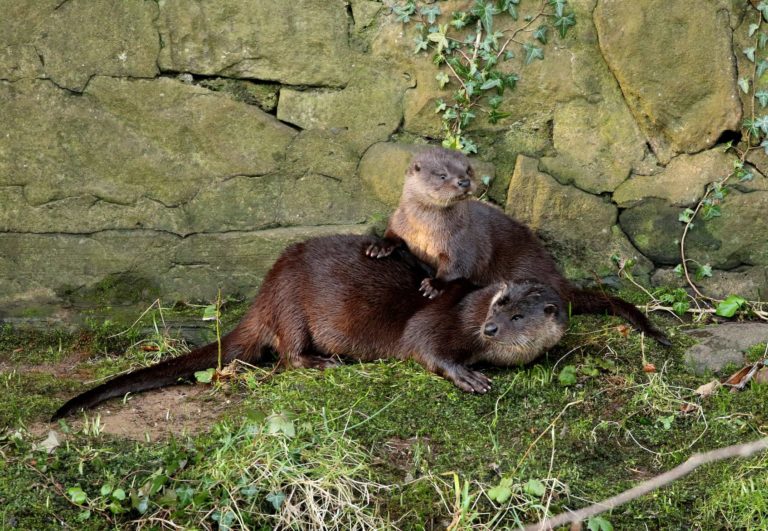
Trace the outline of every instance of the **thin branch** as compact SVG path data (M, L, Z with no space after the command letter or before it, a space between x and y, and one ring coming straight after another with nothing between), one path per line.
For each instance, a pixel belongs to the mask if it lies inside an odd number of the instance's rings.
M690 473L700 466L732 457L748 457L764 450L768 449L768 437L748 443L730 446L703 453L696 453L682 464L667 472L653 478L617 495L579 510L560 514L556 516L525 527L523 531L538 531L544 529L551 529L574 522L580 522L590 517L612 509L668 484Z

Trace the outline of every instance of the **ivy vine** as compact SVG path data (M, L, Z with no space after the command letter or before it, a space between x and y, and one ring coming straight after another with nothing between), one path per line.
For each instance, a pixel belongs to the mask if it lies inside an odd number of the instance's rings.
M755 21L748 25L747 36L753 40L752 45L741 51L753 66L750 75L739 78L738 85L741 91L749 97L749 116L744 119L742 126L742 140L737 146L730 142L726 144L725 149L734 151L738 156L731 173L708 185L702 198L693 209L689 208L680 213L679 219L684 225L680 246L681 263L675 268L675 273L684 278L698 299L714 307L702 309L695 298L697 309L692 309L688 301L678 296L673 307L675 312L681 315L689 311L712 313L724 317L731 317L741 311L746 311L760 318L768 320L768 313L764 309L764 303L749 301L734 293L723 300L705 296L695 283L712 276L711 264L702 264L686 257L686 236L695 227L694 220L698 217L705 221L719 217L732 183L751 181L755 176L746 162L749 151L762 148L768 155L768 90L756 90L756 83L768 69L768 34L761 29L768 20L768 2L762 0L754 8Z
M529 13L523 10L522 0L473 0L466 9L443 13L439 3L422 3L415 0L405 0L392 7L392 11L403 24L415 22L416 35L414 53L432 54L433 63L442 68L435 78L440 88L454 88L450 101L437 100L435 112L441 114L444 135L443 146L469 153L477 153L476 143L465 133L478 114L484 114L493 125L509 115L500 109L505 92L515 88L520 77L503 64L520 54L525 65L544 58L544 48L555 33L562 39L577 21L566 0L543 0Z

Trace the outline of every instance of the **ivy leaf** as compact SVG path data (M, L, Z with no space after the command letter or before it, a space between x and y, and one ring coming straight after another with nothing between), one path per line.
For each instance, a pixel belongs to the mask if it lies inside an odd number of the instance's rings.
M410 22L410 18L415 12L416 6L411 2L410 2L404 6L396 6L391 9L397 17L399 21L405 24Z
M448 26L447 24L445 25L440 25L435 31L429 30L431 31L427 37L427 39L437 44L437 53L440 54L444 48L448 47L449 43L446 37Z
M761 1L757 6L757 8L761 13L763 17L764 20L768 21L768 5L765 1Z
M761 130L764 134L768 134L768 115L764 115L754 120L753 125Z
M493 16L499 12L494 5L489 3L485 0L475 0L475 6L472 10L472 14L476 16L480 20L483 27L488 34L492 34L493 22Z
M572 365L565 365L558 375L558 380L561 386L568 386L573 385L577 382L576 371L575 367Z
M533 36L543 44L547 44L548 40L547 33L549 29L547 25L542 25L534 31Z
M758 47L761 49L765 48L768 43L768 34L761 32L758 37Z
M460 149L464 154L477 153L477 145L473 141L469 139L464 137L460 137L460 143L461 147Z
M494 97L489 98L488 103L492 110L493 109L498 109L503 101L502 97L498 95L492 96Z
M557 17L554 23L554 25L559 31L561 38L564 38L566 35L569 27L576 25L574 12L569 14L564 16Z
M220 317L220 313L219 313L215 304L205 306L202 319L204 321L213 321Z
M749 93L750 88L750 82L749 78L745 77L738 79L738 85L745 94ZM758 66L758 71L760 68L760 66ZM761 65L763 62L765 61L761 61Z
M507 11L514 20L518 20L518 14L517 7L521 0L500 0L496 3L501 12Z
M441 13L440 6L435 5L431 7L424 6L420 10L421 14L427 17L427 22L430 24L434 24L437 18Z
M562 16L566 0L549 0L550 6L551 4L554 8L555 10L555 14L558 18Z
M744 182L753 180L754 176L752 172L745 170L740 170L737 174L740 182Z
M706 277L712 277L712 268L710 264L698 265L695 275L697 280L701 280Z
M678 221L686 223L690 223L693 218L694 212L691 208L687 208L682 212L680 213L678 217Z
M274 509L279 512L283 503L286 499L286 495L280 491L272 492L267 495L266 500L271 503Z
M760 78L767 69L768 71L768 62L764 59L757 63L757 67L756 72L757 77Z
M435 113L437 113L445 111L447 107L446 103L441 99L440 99L436 101L436 108Z
M750 62L755 62L755 53L756 49L754 47L750 47L743 50L743 52Z
M516 74L510 74L504 78L505 84L508 88L513 89L514 89L519 78Z
M68 489L67 493L69 496L71 501L76 504L81 505L87 501L87 497L85 493L80 486L76 486Z
M452 19L450 23L453 26L457 29L461 29L465 27L467 23L468 19L468 13L461 11L452 13Z
M487 493L488 496L491 500L501 504L505 503L511 496L512 492L511 485L512 487L512 481L508 478L503 478L500 483L500 484L488 490Z
M488 187L489 186L492 179L491 176L487 175L483 175L481 178L481 182L482 182L484 186Z
M524 44L524 49L526 54L525 61L526 66L536 59L543 60L544 56L543 50L530 43Z
M704 205L702 209L702 218L705 220L710 220L716 217L721 217L720 205L710 204L712 205Z
M488 90L492 88L498 88L503 86L503 81L499 78L492 78L487 80L481 85L480 90Z
M767 156L768 154L768 139L764 139L760 144L760 147L764 148L763 149Z
M750 23L748 30L748 36L751 37L752 37L759 27L759 24L755 23L751 24Z
M428 48L428 41L424 39L422 35L417 35L414 39L416 46L414 50L415 54L421 51L426 51Z
M510 113L501 112L496 109L492 109L492 110L488 112L488 119L491 124L496 124L501 120L510 116Z
M742 124L750 136L757 137L759 136L759 129L755 124L754 120L750 119L745 119Z
M196 381L202 383L209 383L212 381L215 370L214 368L210 368L203 371L195 371L194 376Z
M546 488L544 484L539 480L531 479L523 486L523 490L527 493L533 496L539 497L543 496L546 492Z
M450 79L448 75L444 72L440 71L435 77L438 82L440 88L442 89L446 86L445 85L449 83ZM439 107L437 112L438 112L442 109L439 109ZM445 105L444 102L443 105Z
M681 278L684 274L684 272L682 264L677 264L677 265L673 270L673 271L677 277Z
M587 528L590 531L613 531L614 528L610 522L604 518L600 516L595 516L590 518L589 517Z
M672 308L675 313L680 316L684 315L690 306L689 302L685 301L677 301L672 304Z
M731 295L719 303L716 309L716 315L731 318L747 301L738 295Z
M758 101L761 107L765 108L768 104L768 91L764 90L762 90L755 93L755 97Z
M288 418L284 413L279 414L274 414L267 418L267 432L270 434L274 434L281 432L289 438L293 438L295 435L295 427L293 421Z

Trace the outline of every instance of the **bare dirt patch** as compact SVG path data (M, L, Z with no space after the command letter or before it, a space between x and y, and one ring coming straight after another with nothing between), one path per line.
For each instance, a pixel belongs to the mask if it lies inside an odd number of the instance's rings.
M88 417L92 422L98 414L100 423L103 428L102 433L142 441L159 441L174 436L204 432L221 417L224 411L234 405L234 400L220 392L214 393L209 385L181 385L130 396L126 403L119 399L111 400L88 411ZM82 413L68 417L67 422L74 431L82 430L85 421ZM56 424L40 423L29 428L31 432L38 435L44 435L51 429L58 429Z

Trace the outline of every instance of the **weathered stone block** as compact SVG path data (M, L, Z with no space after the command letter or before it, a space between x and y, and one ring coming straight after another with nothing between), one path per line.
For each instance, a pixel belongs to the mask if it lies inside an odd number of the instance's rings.
M343 132L347 142L353 144L360 153L377 141L386 140L398 127L402 118L402 98L405 87L403 81L385 72L375 73L363 67L346 88L339 90L322 89L302 90L287 88L281 89L277 113L278 119L295 125L303 129L321 129Z
M598 31L600 47L606 60L619 83L629 106L661 162L666 163L677 153L693 153L712 146L724 131L740 129L741 105L737 90L728 2L718 0L701 9L691 9L691 3L684 0L651 0L644 2L625 2L617 0L599 0L594 13L594 21ZM701 46L702 36L706 36L707 46Z
M165 78L148 81L133 81L99 77L92 80L85 94L79 97L57 88L47 81L22 81L0 86L0 112L6 121L7 133L0 146L0 186L14 185L16 189L5 189L4 194L11 202L13 212L0 213L0 222L8 231L85 232L108 229L153 228L183 234L191 230L183 212L173 208L192 201L200 191L219 181L238 176L256 176L276 172L286 149L297 133L256 107L236 102L225 96ZM230 208L220 215L239 217L245 224L252 212L247 209L238 214ZM258 203L260 189L247 198ZM273 204L273 198L267 194L263 200Z
M117 2L102 0L71 0L64 2L22 0L2 6L4 12L0 25L0 48L4 48L0 61L0 79L14 79L48 77L58 85L76 91L82 91L92 77L98 75L136 77L154 77L158 72L156 61L160 46L154 23L158 10L157 3L140 0L128 0Z
M541 167L564 184L573 183L579 188L592 193L612 191L628 178L631 169L644 158L645 142L625 104L621 101L603 102L595 104L579 99L557 106L554 117L554 145L557 156L541 158Z
M348 44L348 17L345 2L338 0L298 0L290 2L223 0L214 3L198 0L166 0L161 3L159 22L160 34L164 44L159 57L160 67L167 70L213 75L277 81L293 85L344 86L349 78L350 51Z
M538 170L538 160L520 155L510 182L505 212L531 227L544 240L557 256L567 276L581 278L590 278L615 274L616 268L611 259L614 254L637 261L636 272L648 273L653 265L635 249L616 225L617 221L617 208L602 198L559 183L552 177Z
M723 179L733 171L733 164L736 159L735 155L725 153L719 148L692 155L680 155L671 160L667 167L659 173L647 176L636 175L619 186L613 194L613 200L621 207L631 207L646 198L652 197L662 199L675 206L694 206L703 197L707 184Z

